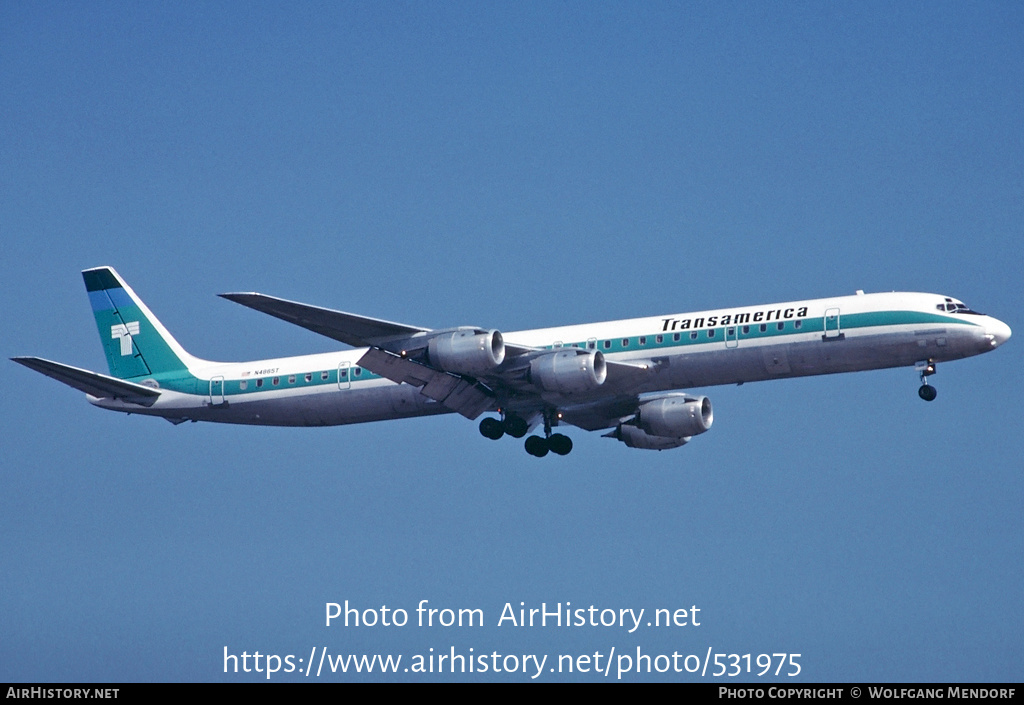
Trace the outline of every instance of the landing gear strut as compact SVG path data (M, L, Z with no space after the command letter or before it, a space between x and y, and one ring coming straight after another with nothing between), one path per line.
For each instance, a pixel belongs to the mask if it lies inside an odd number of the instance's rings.
M918 391L919 397L926 401L933 401L937 395L936 389L928 383L928 377L936 373L936 367L934 361L930 359L927 361L916 364L916 369L919 371L922 384Z

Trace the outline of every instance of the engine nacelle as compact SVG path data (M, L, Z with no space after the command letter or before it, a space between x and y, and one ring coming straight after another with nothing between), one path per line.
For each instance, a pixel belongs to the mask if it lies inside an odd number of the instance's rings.
M693 398L682 394L666 396L646 402L640 405L635 424L649 435L676 439L687 438L703 433L710 429L713 421L713 414L710 400L706 397Z
M501 365L505 357L503 337L499 331L493 330L479 334L471 330L437 335L428 341L428 357L431 365L448 372L473 376L477 376L488 372Z
M621 441L631 448L659 450L664 450L679 447L687 443L691 439L688 437L676 438L650 435L638 427L626 424L620 424L615 430L606 435Z
M574 347L538 357L530 362L530 381L545 391L566 394L576 394L590 391L602 386L607 376L607 367L603 354L599 351L578 352Z

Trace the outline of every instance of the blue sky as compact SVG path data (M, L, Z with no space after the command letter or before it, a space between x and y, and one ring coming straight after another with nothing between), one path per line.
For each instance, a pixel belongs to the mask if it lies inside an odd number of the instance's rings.
M101 371L105 366L79 270L114 265L190 352L209 359L252 359L337 349L335 343L214 296L247 289L423 326L478 325L510 330L872 291L930 291L955 296L1019 329L1024 202L1024 10L1019 3L643 3L395 3L268 4L6 3L0 5L0 214L4 356L37 355ZM573 454L537 461L508 439L493 444L456 416L324 429L270 429L171 423L95 410L77 393L9 362L0 396L4 433L0 483L0 681L257 680L258 674L223 674L223 653L392 653L567 653L801 653L802 681L1020 681L1023 674L1021 345L1016 340L992 354L939 367L937 402L921 403L911 368L707 389L715 405L715 428L684 448L655 454L572 429ZM619 609L701 607L701 627L659 629L497 627L505 602ZM483 609L486 626L460 629L324 627L325 602L412 610L425 598L432 606ZM530 680L523 674L456 676L460 680ZM543 673L543 680L604 677Z

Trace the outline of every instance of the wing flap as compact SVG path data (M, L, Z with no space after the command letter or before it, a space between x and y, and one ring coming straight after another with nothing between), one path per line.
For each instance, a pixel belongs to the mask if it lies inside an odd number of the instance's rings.
M113 398L144 406L152 406L160 395L159 390L87 370L36 357L15 357L11 360L97 398Z
M477 382L429 367L378 348L370 348L358 361L359 365L396 383L406 383L422 388L421 393L454 411L472 420L491 408L494 401L493 393L485 387Z
M376 348L370 348L360 359L357 364L398 384L405 383L419 387L426 385L436 375L437 371L412 361Z

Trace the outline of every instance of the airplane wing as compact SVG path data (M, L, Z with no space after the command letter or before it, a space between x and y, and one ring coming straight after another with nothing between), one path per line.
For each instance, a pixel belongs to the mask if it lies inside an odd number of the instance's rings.
M482 383L474 379L435 369L418 361L377 348L371 347L357 363L363 367L392 381L422 387L421 393L439 402L470 419L474 419L482 413L492 409L496 396L491 387L501 387L501 375L492 375ZM638 376L646 374L649 368L647 364L632 362L608 362L609 388L635 383ZM616 412L601 411L603 419L624 415ZM575 425L592 430L588 427L570 420ZM606 423L595 428L607 428ZM521 357L527 358L535 356L528 354ZM629 397L634 403L636 397Z
M497 409L497 399L500 393L506 404L510 404L529 415L544 408L546 404L524 379L530 360L553 351L542 348L505 345L509 355L505 363L497 369L478 378L440 370L418 359L371 346L360 359L359 365L396 383L405 383L422 388L420 393L473 420L484 412ZM606 386L610 394L617 390L632 389L642 377L651 373L652 365L649 361L606 361L607 371ZM565 417L568 422L589 430L608 427L609 420L624 415L618 411L619 404L614 404L614 409L602 409L594 413L593 407L574 415L580 422ZM627 402L621 406L635 405L635 395L626 395ZM582 356L588 353L582 349L566 348L562 351L573 351Z
M160 395L160 391L153 388L37 357L16 357L11 359L16 362L97 398L113 398L144 406L152 406Z
M453 329L435 330L304 304L257 293L225 293L218 296L268 314L354 347L377 347L397 353L427 346L430 336ZM533 349L509 344L507 350L514 355L522 354Z
M225 293L221 297L268 314L355 347L370 348L359 360L359 365L396 383L407 383L421 388L421 393L472 420L484 412L497 409L499 397L506 400L519 396L528 408L532 404L539 409L546 405L526 379L531 359L557 352L551 349L503 343L504 361L486 373L474 375L441 368L428 359L425 353L431 339L448 334L487 334L492 332L474 327L466 327L436 330L378 319L300 303L256 293ZM606 361L609 391L633 387L656 366L652 361ZM557 349L559 353L573 352L577 355L592 355L594 351L568 347ZM589 426L597 422L588 419L585 423Z
M429 333L430 329L397 323L300 303L256 293L225 293L221 297L276 317L354 347L384 346L393 341L407 340L417 335Z

